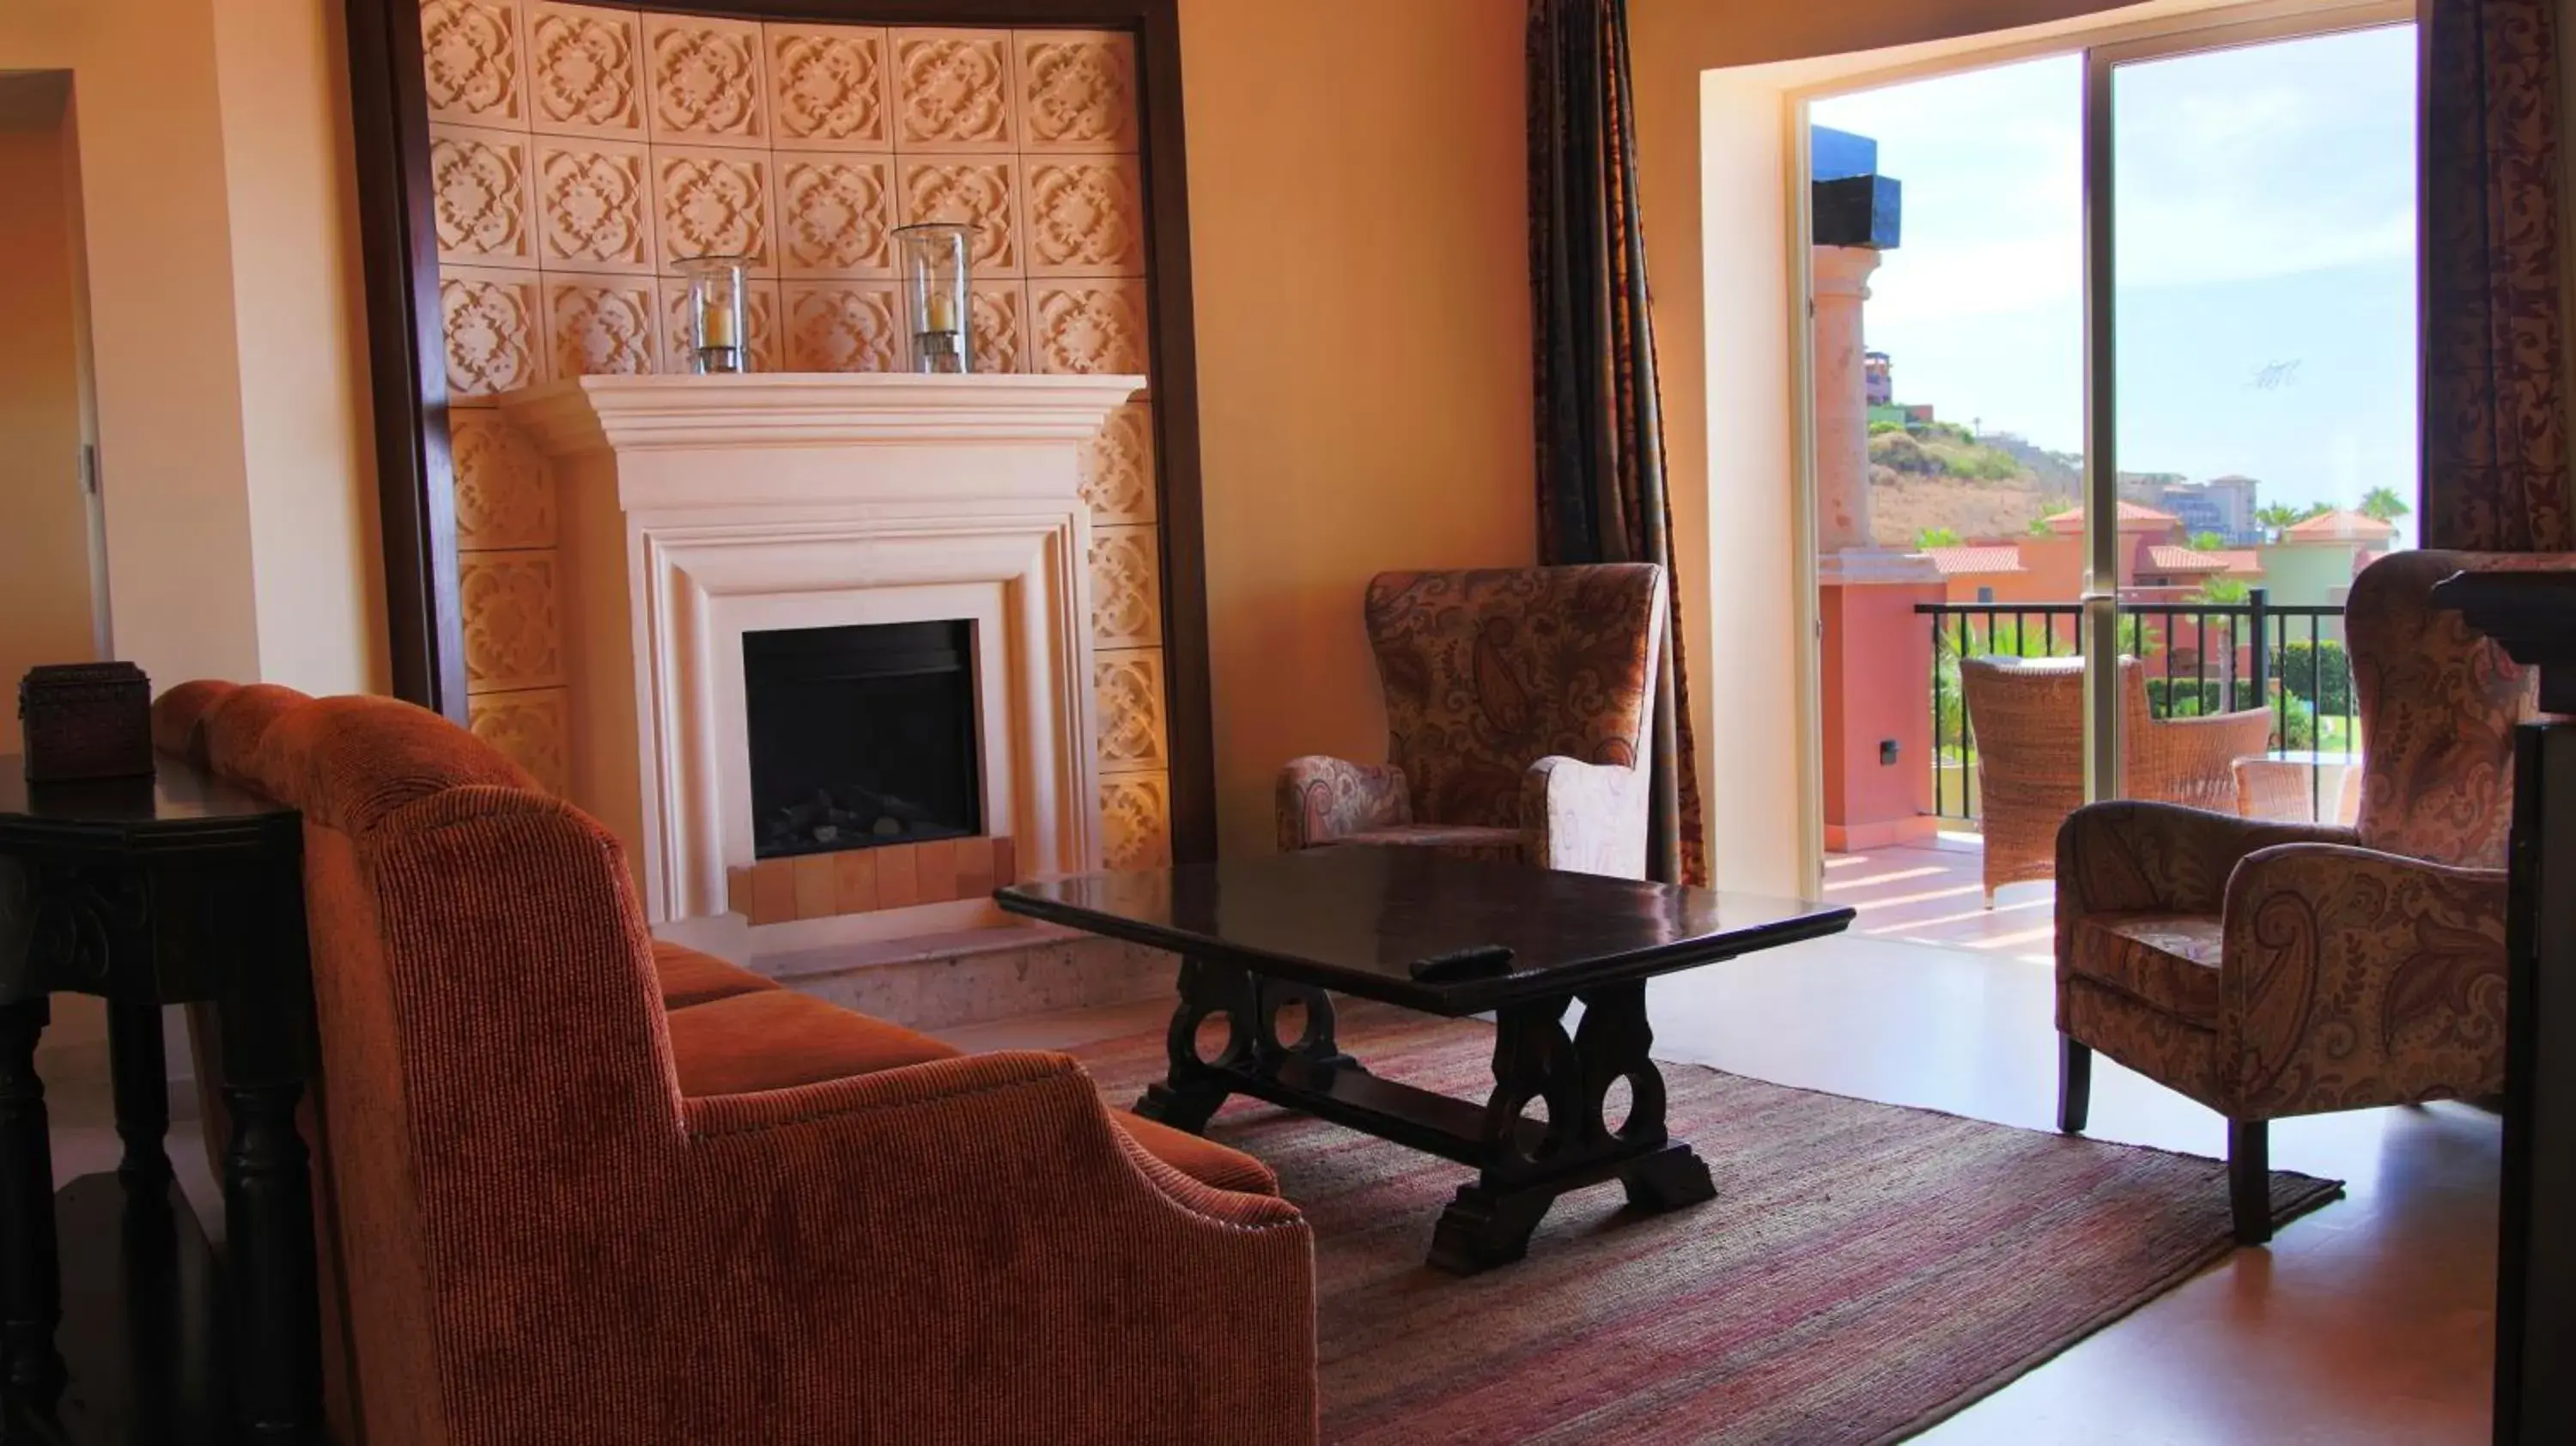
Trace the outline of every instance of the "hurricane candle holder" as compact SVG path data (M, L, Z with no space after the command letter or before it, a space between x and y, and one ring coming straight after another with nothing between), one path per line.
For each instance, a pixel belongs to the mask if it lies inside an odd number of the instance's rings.
M964 224L923 222L894 230L900 253L907 322L912 339L912 370L927 373L965 373L971 369L967 333L969 309L969 273L968 244L973 230Z
M748 372L746 285L746 257L737 256L707 256L679 263L688 286L689 368L699 374Z

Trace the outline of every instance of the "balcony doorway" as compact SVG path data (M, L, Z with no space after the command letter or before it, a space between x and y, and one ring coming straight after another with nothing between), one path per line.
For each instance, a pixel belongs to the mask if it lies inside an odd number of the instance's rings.
M2403 10L2374 6L2187 27L1961 68L1875 77L1803 97L1808 300L1825 893L1860 910L1858 933L2047 965L2053 954L2055 824L2086 798L2139 797L2279 818L2349 818L2361 756L2340 615L2353 573L2416 537L2415 31Z

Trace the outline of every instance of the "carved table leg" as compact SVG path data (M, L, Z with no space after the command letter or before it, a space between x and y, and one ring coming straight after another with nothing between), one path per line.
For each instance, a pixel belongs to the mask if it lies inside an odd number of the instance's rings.
M1250 977L1240 969L1186 958L1178 971L1179 1002L1167 1030L1167 1078L1149 1086L1134 1108L1135 1114L1193 1133L1200 1132L1231 1092L1221 1072L1251 1057L1257 999ZM1226 1044L1215 1060L1201 1060L1197 1048L1197 1032L1206 1019L1222 1016L1229 1031Z
M236 1313L236 1415L248 1438L259 1442L308 1440L318 1434L318 1317L308 1156L294 1119L302 1085L289 1082L255 1086L227 1085L225 1093L233 1124L232 1145L226 1156L224 1188Z
M154 1004L111 1000L108 1005L109 1040L116 1126L124 1147L118 1174L140 1197L161 1198L160 1187L171 1178L171 1166L163 1146L168 1128L168 1084L161 1008Z
M34 1068L34 1051L51 1014L48 999L41 997L0 1006L0 1350L5 1350L7 1378L13 1388L48 1406L62 1387L64 1367L53 1337L60 1317L60 1294L49 1133L43 1086Z
M1665 1131L1665 1086L1648 1053L1652 1037L1645 1015L1643 985L1631 983L1584 995L1585 1014L1571 1039L1562 1025L1565 999L1511 1007L1499 1012L1494 1069L1496 1085L1487 1103L1483 1137L1486 1158L1480 1178L1461 1189L1436 1225L1430 1263L1453 1273L1472 1273L1523 1258L1530 1238L1558 1195L1616 1177L1633 1207L1652 1211L1675 1208L1711 1199L1715 1189L1704 1165L1687 1145L1670 1141ZM1614 1131L1604 1115L1607 1091L1623 1079L1630 1087L1631 1105L1626 1119ZM1522 1118L1532 1101L1545 1102L1545 1126Z
M1253 997L1259 1025L1253 1042L1255 1055L1263 1066L1274 1068L1278 1062L1294 1057L1316 1067L1359 1069L1358 1061L1339 1049L1336 1037L1336 1016L1328 991L1318 987L1254 975L1252 981ZM1278 1034L1278 1015L1290 1004L1302 1008L1305 1025L1296 1040L1282 1040Z
M1592 1126L1603 1145L1648 1150L1620 1169L1620 1176L1631 1206L1657 1212L1705 1202L1716 1195L1707 1167L1687 1144L1670 1141L1666 1124L1667 1097L1664 1082L1649 1053L1653 1038L1645 1007L1645 986L1639 983L1585 996L1586 1011L1578 1029L1576 1048L1582 1063ZM1608 1129L1603 1110L1609 1088L1622 1079L1629 1084L1630 1105L1626 1118L1615 1132Z

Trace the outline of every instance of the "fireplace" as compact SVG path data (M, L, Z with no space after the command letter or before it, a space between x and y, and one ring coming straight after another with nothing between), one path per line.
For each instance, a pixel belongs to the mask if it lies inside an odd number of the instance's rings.
M554 461L559 492L563 622L573 736L567 793L624 841L653 924L734 918L737 876L788 865L795 948L985 927L1001 918L989 900L907 888L929 877L958 888L979 879L966 839L925 835L895 847L843 848L877 838L877 817L918 824L877 798L853 809L834 790L851 786L921 807L929 824L991 842L983 855L1019 877L1083 871L1101 859L1088 504L1082 490L1081 449L1145 382L1141 376L771 374L582 377L508 393L502 407ZM794 653L843 631L930 624L895 651L930 656L935 665L872 679L834 663L778 690L764 680L771 646ZM901 776L876 773L850 755L887 749L889 717L909 717L923 745ZM778 853L828 842L771 826L819 791L832 796L828 852ZM842 899L872 886L875 904L854 914Z
M974 668L975 626L969 619L747 631L742 639L755 858L764 859L974 836L984 830Z

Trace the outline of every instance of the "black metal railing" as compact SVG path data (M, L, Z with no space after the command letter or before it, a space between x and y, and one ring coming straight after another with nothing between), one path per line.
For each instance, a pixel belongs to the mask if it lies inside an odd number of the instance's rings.
M2151 717L2197 716L2262 706L2275 712L2269 754L2358 752L2357 718L2338 605L2271 605L2264 589L2254 588L2244 603L2122 601L2118 619L2121 652L2145 666ZM1935 815L1960 820L1979 816L1974 778L1975 744L1956 668L1960 658L1982 656L2071 657L2081 653L2081 604L2067 603L1944 603L1915 605L1931 626L1932 792ZM2311 769L2312 811L2323 804L2318 772Z

